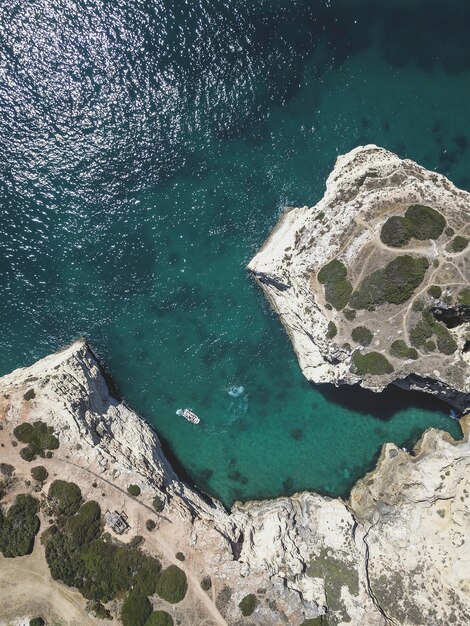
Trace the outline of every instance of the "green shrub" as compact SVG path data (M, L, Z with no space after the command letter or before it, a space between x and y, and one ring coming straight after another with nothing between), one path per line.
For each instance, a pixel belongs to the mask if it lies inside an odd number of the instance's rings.
M89 601L86 606L86 610L97 618L104 620L112 620L112 614L104 605L99 602Z
M345 317L348 321L353 321L356 317L356 311L353 309L348 308L343 310L343 313Z
M337 328L334 322L330 321L328 324L328 326L326 336L327 339L331 339L335 337L337 334Z
M22 448L19 453L22 459L28 462L31 462L36 459L36 455L34 455L30 447L26 446L27 447Z
M201 587L204 591L208 591L212 586L212 582L210 577L209 576L205 576L202 580L201 583Z
M35 392L33 388L30 388L23 396L23 398L27 401L34 399L36 396Z
M437 347L435 342L431 340L427 340L424 344L423 348L426 353L434 352L436 350L436 346Z
M450 237L452 237L455 233L454 229L451 227L447 227L445 230L445 234Z
M419 319L415 327L410 330L409 334L411 345L417 348L423 348L426 340L433 336L433 329L431 325L424 319Z
M48 473L45 467L43 466L36 466L31 469L31 475L33 479L39 482L43 482L47 479L48 475Z
M11 558L28 554L32 551L34 544L34 539L39 529L40 521L37 515L39 508L39 501L28 494L21 494L16 497L14 504L9 509L5 517L0 510L0 550L5 557Z
M156 526L156 522L152 519L148 519L146 522L146 528L148 531L152 531L154 530Z
M55 435L53 428L41 421L37 421L33 423L24 422L16 427L13 432L16 438L23 443L28 444L27 448L22 450L30 449L28 452L20 453L25 460L32 460L37 455L45 457L45 450L53 450L59 448L59 441Z
M94 501L88 501L82 505L76 514L67 518L66 522L63 528L63 532L67 537L70 550L77 549L99 537L102 531L101 512L99 504Z
M468 238L459 235L455 236L450 243L446 247L448 251L455 253L461 252L467 248L469 242Z
M167 612L163 611L154 611L150 616L144 626L173 626L174 622L172 617Z
M55 510L58 515L74 515L78 510L81 503L82 497L80 488L74 483L61 480L55 480L50 484L48 495L53 501Z
M41 617L37 617L32 619L29 621L29 626L45 626L46 622Z
M430 309L425 309L422 313L422 317L417 323L415 327L409 333L411 344L416 347L423 349L428 352L432 351L436 348L434 342L430 341L431 337L435 336L438 350L442 353L448 355L454 353L457 349L457 344L450 333L446 326L435 318Z
M121 614L121 619L123 626L145 626L145 624L152 613L152 606L148 598L132 590L128 595L123 604Z
M373 272L364 278L358 290L354 291L350 299L350 305L357 309L372 309L385 303L396 304L401 304L410 298L415 290L422 282L429 264L428 260L424 257L415 257L408 255L402 255L396 257L382 269Z
M181 601L185 597L187 589L187 580L186 575L180 568L175 565L171 565L164 570L163 570L157 582L156 589L157 594L163 599L173 604Z
M241 611L243 616L247 617L251 615L254 611L258 603L257 597L253 594L249 594L243 598L239 604L239 607Z
M175 556L177 560L181 561L181 562L185 561L185 555L181 552L177 552Z
M465 287L460 291L458 295L458 299L459 303L466 306L470 306L470 289L469 287Z
M139 486L134 484L130 484L132 485L129 485L127 490L130 496L137 497L141 494L141 490Z
M434 332L436 336L436 340L438 351L446 355L450 355L454 353L457 349L457 344L447 328L443 323L436 321L436 324L434 326Z
M368 375L384 375L393 372L394 368L382 353L372 352L362 354L358 351L355 351L352 356L352 360L356 373L361 376Z
M153 502L153 507L157 513L162 512L164 508L164 500L158 495L154 497Z
M326 616L321 615L323 616L319 616L316 618L311 618L304 621L301 626L327 626L327 620Z
M437 299L441 297L442 291L441 287L437 285L431 285L428 290L428 293L431 297Z
M427 206L417 204L409 207L405 214L405 218L411 226L411 232L413 237L419 240L423 240L430 239L435 240L441 235L446 225L445 219L441 213Z
M382 228L380 237L383 243L391 247L402 247L408 244L411 238L409 223L405 218L397 216L393 216L386 221Z
M412 237L419 240L436 239L442 234L446 224L445 218L437 211L429 207L417 204L409 207L403 217L399 216L390 217L385 223L381 231L381 238L382 242L391 247L402 247L408 244Z
M318 281L324 286L325 298L335 309L340 310L344 308L347 304L352 291L352 286L350 282L347 278L347 271L345 266L341 261L334 259L321 268L318 274Z
M364 326L356 326L352 331L351 336L354 341L359 344L364 346L368 346L371 342L373 337L373 333L369 329Z
M411 307L413 311L417 312L421 312L424 308L425 304L423 299L422 298L418 298L413 301L412 307Z
M408 347L404 340L395 340L391 345L390 352L394 357L407 360L410 359L414 360L418 359L418 351L414 348Z

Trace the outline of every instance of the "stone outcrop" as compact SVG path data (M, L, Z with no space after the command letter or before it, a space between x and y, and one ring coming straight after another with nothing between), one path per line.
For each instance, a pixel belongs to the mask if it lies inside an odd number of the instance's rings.
M277 312L290 337L304 375L315 383L356 384L378 392L393 381L406 388L421 389L435 394L463 411L470 409L470 308L470 260L468 242L470 223L470 194L458 189L446 178L376 146L358 147L338 159L327 181L325 195L315 207L287 208L270 236L248 266Z
M196 581L210 573L217 608L227 624L296 625L325 613L329 625L384 626L388 624L418 626L447 623L465 624L470 622L470 562L469 535L470 449L466 439L455 443L446 433L428 430L411 455L390 444L384 446L377 468L354 487L349 503L308 492L270 501L237 503L229 514L221 505L180 481L166 459L155 431L111 392L106 378L94 354L82 340L69 347L25 369L18 370L0 380L0 419L4 433L23 421L42 420L53 426L61 444L51 461L79 483L83 491L97 476L122 491L122 506L128 511L126 488L132 482L142 489L139 501L150 506L156 494L165 502L156 534L162 546L168 545L170 555L181 549ZM256 596L256 606L251 617L243 618L238 604L248 593Z

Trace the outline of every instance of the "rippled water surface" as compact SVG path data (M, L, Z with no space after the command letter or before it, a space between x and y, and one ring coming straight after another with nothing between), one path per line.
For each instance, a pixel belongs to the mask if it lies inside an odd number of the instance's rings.
M310 386L301 375L288 339L258 290L246 274L245 265L269 233L284 205L314 204L322 195L326 178L337 155L365 142L375 142L451 177L459 186L469 189L470 89L469 5L466 1L257 0L194 1L3 0L0 5L0 277L1 373L32 362L80 335L86 336L106 362L129 403L155 425L196 484L230 503L232 499L271 496L308 488L331 494L344 493L373 462L383 441L411 445L429 424L458 433L457 425L447 418L445 407L424 396L392 390L376 395L358 390ZM196 428L174 414L180 406L192 406L203 422ZM246 392L235 398L226 393L231 385L243 386Z

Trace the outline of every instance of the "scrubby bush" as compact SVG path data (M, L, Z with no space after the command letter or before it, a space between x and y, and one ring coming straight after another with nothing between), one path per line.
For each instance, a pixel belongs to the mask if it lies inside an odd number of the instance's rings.
M132 590L128 595L123 604L121 614L121 619L123 626L145 626L145 624L152 613L152 606L148 598Z
M334 259L321 268L317 277L319 282L324 285L325 298L335 309L340 310L344 308L347 304L352 291L352 286L350 282L347 278L347 271L345 266L341 261Z
M164 507L164 500L158 495L154 497L153 502L153 507L157 513L163 511Z
M421 312L424 308L425 304L424 300L422 298L418 298L413 301L412 307L411 307L413 311L417 312Z
M451 240L451 241L447 246L448 251L455 253L461 252L467 248L469 242L468 238L458 235Z
M30 447L26 446L27 447L22 448L19 453L22 459L28 462L31 462L36 459L36 455L34 455Z
M112 616L110 611L102 604L100 602L90 601L86 605L86 610L97 618L104 620L112 620Z
M404 340L395 340L391 345L390 352L394 357L407 360L410 359L414 360L418 359L418 351L414 348L408 347Z
M23 398L27 401L34 399L36 396L35 392L33 388L32 388L28 390L28 391L24 393Z
M181 561L181 562L185 561L185 555L181 552L177 552L175 556L177 560Z
M405 218L398 216L393 216L386 221L382 228L380 237L383 243L391 247L402 247L408 244L411 238L409 227L409 224Z
M437 285L431 285L428 290L428 293L431 297L437 299L441 297L442 291L441 287Z
M356 311L353 309L348 308L343 310L343 313L345 317L348 321L353 321L356 317Z
M239 604L239 607L243 616L247 617L251 615L254 611L258 603L257 597L253 594L249 594L243 598Z
M127 490L130 496L137 497L141 494L141 490L139 486L134 484L130 484L132 485L129 485Z
M82 498L81 489L74 483L61 480L55 480L50 484L48 495L53 501L53 505L55 510L58 515L73 515L78 511Z
M435 318L430 309L425 309L422 313L422 317L415 326L409 333L411 344L416 347L423 349L428 352L435 350L435 343L428 341L435 335L438 350L444 354L449 355L455 352L457 348L457 344L450 333L446 326Z
M334 322L330 321L328 324L327 332L326 334L326 338L330 339L334 338L337 334L337 328Z
M385 303L396 304L401 304L410 298L415 290L421 283L429 266L428 260L424 257L415 257L408 255L402 255L396 257L382 269L373 272L364 278L358 290L354 291L350 299L350 305L357 309L372 309Z
M20 494L16 498L14 503L7 512L5 517L0 510L0 550L4 556L9 558L26 555L30 553L34 545L34 539L39 529L40 521L37 515L39 508L39 501L28 494Z
M31 469L31 475L33 479L39 482L43 482L47 479L48 475L48 473L45 467L43 466L36 466Z
M45 626L46 622L41 617L37 617L32 619L29 621L29 626Z
M146 522L146 528L148 531L152 531L154 530L156 526L156 522L152 519L148 519Z
M351 336L353 340L363 346L368 346L371 342L373 337L373 333L369 329L364 326L356 326L352 331Z
M458 299L459 303L466 306L470 306L470 289L469 287L465 287L460 291L458 295Z
M208 591L212 586L212 582L210 577L209 576L205 576L202 580L201 583L201 587L204 591Z
M372 352L362 354L358 351L355 351L352 356L352 360L356 373L361 376L368 375L384 375L393 372L394 368L382 353Z
M136 548L137 547L143 543L144 543L145 540L143 536L139 535L135 535L131 540L129 543L130 547Z
M187 589L187 580L186 575L180 568L175 565L171 565L164 570L163 570L156 584L156 592L161 598L173 604L181 601L185 597Z
M410 206L403 217L399 216L390 217L383 226L381 232L381 238L382 242L391 247L402 247L408 244L412 237L419 240L436 239L441 235L446 225L445 218L437 210L419 204Z
M144 626L173 626L174 622L172 617L167 612L163 611L154 611L150 616Z
M59 441L55 435L53 428L41 421L37 421L33 423L24 422L16 427L13 432L16 438L23 443L28 444L27 448L23 448L20 453L25 460L32 460L38 455L44 457L46 450L53 450L59 448Z

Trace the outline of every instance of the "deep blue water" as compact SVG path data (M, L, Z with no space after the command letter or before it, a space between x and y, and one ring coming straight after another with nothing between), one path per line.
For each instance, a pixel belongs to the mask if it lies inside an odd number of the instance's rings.
M469 4L464 1L261 0L255 3L232 0L197 1L3 0L0 6L0 316L0 366L1 374L48 354L79 335L85 335L108 366L129 404L154 424L195 482L228 503L237 498L272 496L306 488L342 495L373 462L383 441L411 445L430 424L458 433L444 406L425 396L390 390L379 396L356 389L313 388L302 377L287 338L244 266L265 239L284 205L313 205L320 197L336 156L362 143L375 142L447 175L460 186L469 190L470 80ZM174 415L177 408L190 405L203 419L197 428ZM230 384L243 385L247 393L235 400L226 393Z

